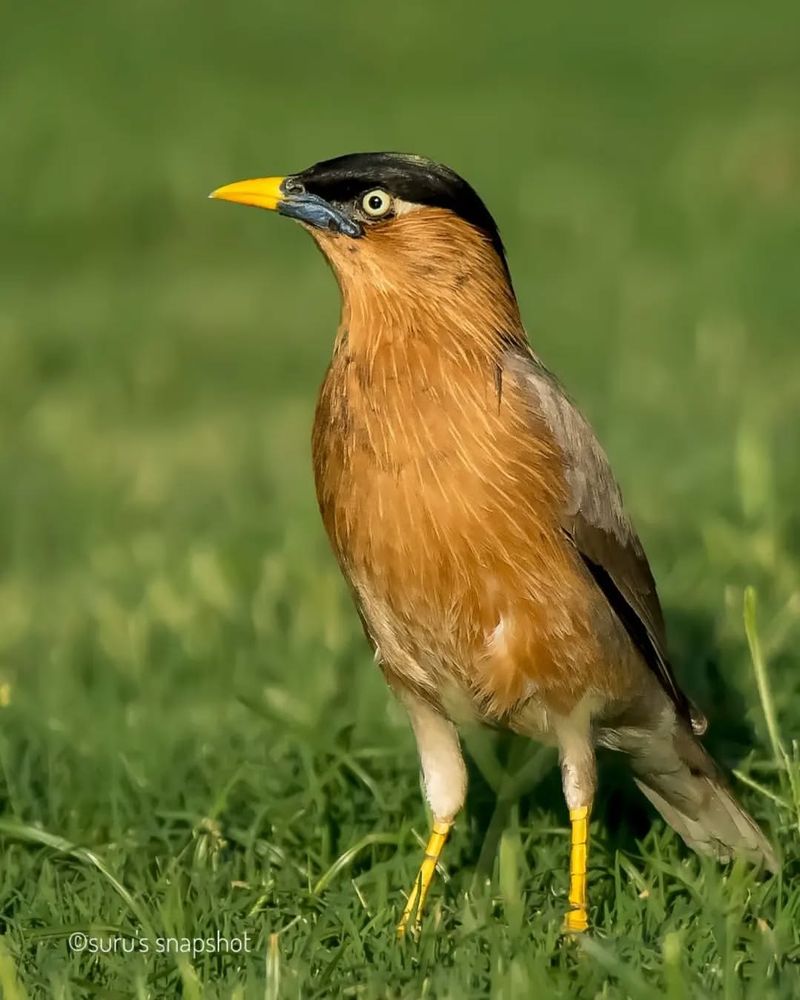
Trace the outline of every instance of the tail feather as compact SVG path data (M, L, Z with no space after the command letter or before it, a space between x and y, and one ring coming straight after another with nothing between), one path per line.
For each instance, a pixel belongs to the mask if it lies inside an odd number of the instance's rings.
M735 800L727 789L709 779L691 778L694 782L705 783L705 788L699 789L700 803L695 807L673 804L658 791L658 776L650 775L646 778L636 778L636 784L663 817L692 849L701 854L715 857L719 861L726 862L735 856L743 857L755 864L761 864L773 872L778 872L779 863L773 848L754 820Z
M640 731L633 740L616 741L618 748L630 753L636 784L653 805L689 846L698 853L715 857L722 862L735 857L743 857L774 872L778 871L780 864L773 848L755 821L737 802L715 762L687 727L678 722L678 727L667 734L650 734L647 740Z

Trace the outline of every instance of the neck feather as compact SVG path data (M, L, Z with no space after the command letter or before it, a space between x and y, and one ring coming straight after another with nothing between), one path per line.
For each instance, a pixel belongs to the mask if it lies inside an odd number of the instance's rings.
M505 263L489 240L454 215L431 208L411 213L357 241L322 236L318 241L337 277L342 297L340 341L346 337L348 352L369 355L391 345L412 349L414 342L422 342L427 350L476 356L495 355L499 344L525 341L519 310Z

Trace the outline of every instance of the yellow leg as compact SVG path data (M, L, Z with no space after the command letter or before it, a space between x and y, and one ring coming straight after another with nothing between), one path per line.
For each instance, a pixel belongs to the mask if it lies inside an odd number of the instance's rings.
M403 938L413 916L416 929L420 926L425 902L435 871L440 856L446 841L452 823L435 821L429 838L421 866L412 886L409 896L397 929L398 937Z
M588 930L587 899L587 868L589 807L582 807L570 810L571 831L569 901L570 908L565 917L564 930L570 933L580 933Z

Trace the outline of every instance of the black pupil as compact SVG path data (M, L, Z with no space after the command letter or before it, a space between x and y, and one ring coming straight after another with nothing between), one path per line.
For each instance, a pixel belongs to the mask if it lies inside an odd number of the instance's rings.
M384 203L381 195L374 194L369 197L368 202L369 207L374 211L378 211L382 208Z

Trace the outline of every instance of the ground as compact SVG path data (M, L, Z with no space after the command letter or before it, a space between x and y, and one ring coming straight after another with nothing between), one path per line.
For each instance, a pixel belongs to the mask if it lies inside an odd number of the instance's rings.
M800 719L799 417L800 25L795 4L551 5L403 5L119 2L76 5L16 5L4 13L0 46L0 470L0 988L4 997L549 997L792 997L800 995L796 732ZM412 736L374 666L318 522L310 473L309 429L338 314L335 284L307 237L287 220L204 200L210 189L241 177L290 171L343 151L386 148L419 151L451 163L478 187L499 220L532 341L599 429L651 559L666 611L678 677L710 717L709 743L784 856L783 876L764 880L745 867L722 869L691 856L641 800L618 761L604 759L590 868L594 931L576 943L559 939L567 877L567 820L550 754L476 733L466 739L473 758L470 801L455 830L421 941L398 947L393 929L427 829ZM249 952L158 954L155 939L222 935ZM71 934L138 942L136 954L78 952ZM747 587L756 602L749 647L743 612Z

